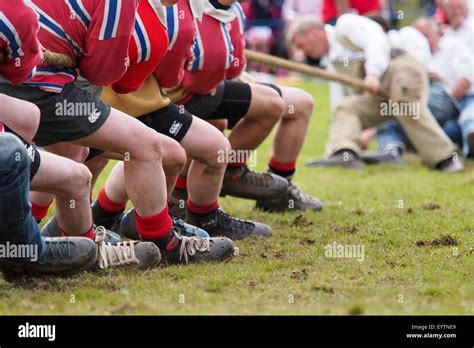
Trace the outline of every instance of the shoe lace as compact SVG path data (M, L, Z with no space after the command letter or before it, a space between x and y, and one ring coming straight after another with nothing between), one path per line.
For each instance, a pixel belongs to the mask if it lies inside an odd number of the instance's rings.
M220 209L216 209L216 222L219 227L229 227L234 228L238 230L242 229L246 229L250 227L253 227L253 223L232 216L224 212Z
M184 255L184 258L187 265L189 262L189 256L192 256L196 254L197 251L202 253L210 251L210 245L211 241L210 238L191 237L181 236L181 240L180 253L179 251L180 256L179 260L181 261Z
M47 247L44 254L45 259L62 259L66 257L72 257L73 252L72 243L68 240L51 240L46 243Z
M291 189L291 193L292 197L299 201L304 203L308 203L313 201L313 198L309 195L296 186L294 185L292 185Z
M140 264L139 260L136 256L134 247L139 241L130 241L113 244L104 241L109 233L102 225L96 228L95 236L96 234L95 241L98 245L99 259L99 269L105 269L118 266L122 266L132 264Z
M252 185L263 187L270 187L271 184L273 180L272 175L268 173L259 173L251 170L247 167L243 167L242 181L243 180L247 181Z

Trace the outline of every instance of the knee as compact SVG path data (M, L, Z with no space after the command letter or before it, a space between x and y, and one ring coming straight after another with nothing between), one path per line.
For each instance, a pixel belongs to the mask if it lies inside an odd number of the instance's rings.
M75 163L71 165L70 172L68 176L68 180L67 185L71 190L72 198L79 199L84 197L88 197L90 193L90 187L92 178L92 174L88 168L84 164Z
M222 136L218 138L220 139L216 139L214 143L213 149L205 158L206 164L210 167L217 170L223 168L227 167L227 158L230 153L232 148L229 141L226 136Z
M298 117L305 121L305 122L309 122L312 116L314 108L314 100L312 96L308 93L302 90L298 90L298 100L297 105L290 106L292 105L286 106L288 107L292 107L298 110Z
M354 109L353 106L353 97L349 97L344 99L337 105L335 109L333 119L338 119L345 116L345 115L352 114Z
M174 146L170 149L169 153L166 153L167 161L166 161L175 171L179 172L183 169L186 164L187 160L187 156L186 152L183 147L176 143L176 146Z
M163 154L163 146L162 141L160 135L153 130L149 130L148 134L144 134L139 137L143 140L141 142L137 142L138 146L137 146L132 154L132 159L134 158L149 161L161 161Z
M276 119L277 122L281 118L285 110L286 105L285 104L284 100L276 91L272 90L271 89L271 94L268 95L267 106L268 113L272 115L274 119Z

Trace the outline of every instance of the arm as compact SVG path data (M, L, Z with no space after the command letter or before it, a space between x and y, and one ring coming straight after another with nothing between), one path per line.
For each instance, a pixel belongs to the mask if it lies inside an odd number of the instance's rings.
M39 29L38 18L34 12L20 1L5 5L0 8L7 16L3 19L0 18L0 22L3 26L0 38L0 45L4 38L9 41L9 45L2 48L6 54L6 62L0 65L0 75L9 81L15 84L19 84L29 79L36 66L40 63L42 58L41 47L37 37L37 33Z
M472 84L468 79L464 78L459 78L454 84L452 88L451 94L456 100L460 100L463 99L468 92L471 87Z
M107 86L117 81L123 76L126 71L128 63L128 52L129 44L133 29L138 0L131 0L125 1L111 0L109 1L101 0L92 18L89 28L87 41L85 51L79 65L81 75L91 83L100 86Z
M383 31L380 26L368 19L363 17L351 14L348 14L341 17L338 21L336 27L338 34L346 38L363 51L366 60L365 67L367 75L373 75L379 79L388 68L390 63L390 46L387 36Z

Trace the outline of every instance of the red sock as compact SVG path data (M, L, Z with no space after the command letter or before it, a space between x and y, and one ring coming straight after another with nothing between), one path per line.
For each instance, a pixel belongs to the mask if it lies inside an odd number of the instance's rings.
M219 207L218 202L217 200L212 203L208 205L199 205L194 203L189 199L188 198L187 204L188 210L197 215L206 215L217 209Z
M271 172L275 174L279 175L285 178L291 178L294 174L296 170L296 162L291 162L285 163L279 162L272 157L270 157L269 162L269 167Z
M139 234L144 240L156 240L164 238L170 231L173 227L173 223L171 217L168 212L168 205L163 210L163 211L156 215L149 217L140 217L136 211L134 211L135 216L136 220L136 227Z
M175 187L176 189L185 191L186 189L187 191L187 177L182 176L178 176Z
M81 235L80 235L76 237L83 237L88 238L94 241L95 240L95 236L94 227L92 224L92 226L88 231ZM61 228L60 232L61 231L63 237L74 237L72 236L66 232L64 232Z
M110 214L114 214L122 212L125 208L126 207L126 203L116 203L109 199L106 193L104 188L102 188L99 193L97 201L101 209Z
M43 206L41 206L31 201L32 209L32 214L34 218L38 223L47 216L49 208L51 205L53 201L49 202L47 205Z

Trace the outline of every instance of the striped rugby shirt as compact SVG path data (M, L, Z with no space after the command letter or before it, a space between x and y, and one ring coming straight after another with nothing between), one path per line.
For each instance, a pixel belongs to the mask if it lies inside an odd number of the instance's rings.
M20 0L0 1L0 50L7 58L5 62L0 65L0 77L15 84L19 84L30 78L35 67L41 61L40 46L39 42L37 38L37 33L39 28L38 19L35 13Z
M244 53L243 32L245 17L241 5L236 2L229 10L236 16L231 22L225 23L204 13L202 21L193 18L188 4L183 0L178 5L168 9L168 34L170 38L170 48L155 72L155 75L162 86L170 88L181 85L187 93L180 94L186 98L178 102L185 103L195 94L204 95L212 93L223 80L236 77L244 70L246 63Z
M79 65L78 70L42 65L38 66L32 79L27 82L28 85L52 92L60 93L66 85L73 82L77 77L78 73L92 84L100 86L110 85L120 79L126 71L128 60L128 49L135 21L135 16L139 0L32 0L27 3L39 15L40 29L38 37L42 45L48 50L76 58Z
M166 53L168 45L168 37L166 27L160 18L160 12L164 15L165 9L159 0L141 0L136 17L133 34L129 48L129 53L130 65L123 77L112 85L113 90L117 93L124 94L138 90L143 84L146 79L152 74L160 61Z

